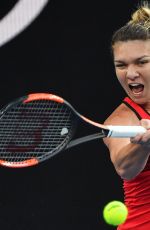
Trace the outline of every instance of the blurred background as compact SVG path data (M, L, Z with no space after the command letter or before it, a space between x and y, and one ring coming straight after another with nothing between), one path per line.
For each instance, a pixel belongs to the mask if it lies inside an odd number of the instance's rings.
M102 123L121 102L125 95L115 76L114 69L110 53L110 44L112 33L127 22L130 18L130 14L136 7L138 1L121 0L105 1L104 2L96 0L91 1L81 0L48 0L45 5L36 18L30 22L26 28L18 33L18 35L1 45L0 50L0 108L11 101L21 96L35 92L49 92L61 96L71 103L77 111L93 120ZM0 225L3 230L35 230L57 230L61 229L70 230L107 230L115 228L106 224L103 219L102 215L102 211L105 204L112 200L119 200L123 201L123 196L122 181L116 173L114 168L110 160L109 153L102 140L97 140L74 148L64 152L45 162L35 167L20 169L13 169L0 167ZM24 15L28 14L34 7L34 3L43 2L36 0L26 0L27 3L32 2L32 8L23 6L24 0L0 0L0 23L13 12L17 4L22 4ZM0 42L3 36L0 24ZM9 26L6 20L5 28L7 32ZM12 20L11 20L11 28L16 26ZM18 9L18 14L22 14Z

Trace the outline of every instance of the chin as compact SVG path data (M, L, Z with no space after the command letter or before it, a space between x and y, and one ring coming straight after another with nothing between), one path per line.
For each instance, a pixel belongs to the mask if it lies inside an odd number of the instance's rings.
M148 101L145 99L146 98L141 96L135 95L128 93L128 95L135 103L140 104L144 104Z
M136 103L142 105L147 103L147 100L145 98L139 97L140 98L136 97L131 97L132 100Z

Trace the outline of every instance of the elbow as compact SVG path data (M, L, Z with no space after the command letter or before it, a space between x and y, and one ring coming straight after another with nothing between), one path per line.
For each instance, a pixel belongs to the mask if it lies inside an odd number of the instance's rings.
M117 173L121 178L121 179L126 180L131 180L135 178L140 172L141 171L139 167L135 167L131 164L130 164L127 162L119 162L118 164L118 161L112 161L113 164Z
M121 178L121 179L126 180L130 180L134 179L137 175L137 173L135 172L129 171L131 170L120 169L116 169L117 173Z

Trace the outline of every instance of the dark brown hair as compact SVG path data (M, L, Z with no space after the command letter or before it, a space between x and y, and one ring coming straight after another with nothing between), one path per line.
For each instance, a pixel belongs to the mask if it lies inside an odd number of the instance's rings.
M145 40L150 39L150 4L146 1L145 1L140 5L139 5L137 9L131 16L131 20L126 24L115 32L112 37L111 47L113 48L114 44L117 42L121 41L136 40Z

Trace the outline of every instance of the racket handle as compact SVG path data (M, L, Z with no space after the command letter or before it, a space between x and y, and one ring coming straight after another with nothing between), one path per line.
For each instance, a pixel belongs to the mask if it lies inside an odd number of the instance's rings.
M112 125L106 127L109 129L109 133L108 133L107 137L112 137L127 138L134 137L138 134L142 134L146 132L147 131L144 127L140 126L110 126Z

